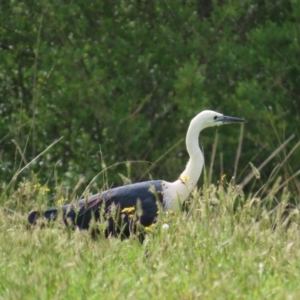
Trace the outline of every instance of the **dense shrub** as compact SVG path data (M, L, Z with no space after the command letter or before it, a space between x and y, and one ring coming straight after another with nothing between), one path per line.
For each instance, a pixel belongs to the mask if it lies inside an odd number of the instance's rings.
M53 171L57 172L57 180L73 187L82 175L89 181L105 166L128 160L146 161L132 164L128 175L123 164L108 171L109 183L121 184L118 172L130 176L133 181L149 178L149 162L154 162L184 137L190 120L195 114L204 109L213 109L227 114L246 118L250 122L246 125L239 171L246 167L243 177L252 170L246 166L250 160L257 166L293 133L299 139L300 86L299 57L299 1L278 0L219 1L206 0L190 1L69 1L55 0L50 2L26 0L22 2L6 1L1 3L0 54L0 181L8 183L15 173L57 139L63 136L62 140L50 149L18 177L27 177L30 169L51 186L54 180ZM221 170L229 176L233 175L240 127L228 126L219 130L220 137L214 166L213 181L218 180ZM176 179L188 158L182 141L150 170L154 178ZM299 167L299 150L295 151L280 171L284 178L290 177ZM215 136L215 129L209 129L203 135L202 143L204 147L207 165L210 160L210 153ZM286 155L280 153L263 170L261 180L262 184L276 165L282 162ZM296 142L287 145L286 154Z

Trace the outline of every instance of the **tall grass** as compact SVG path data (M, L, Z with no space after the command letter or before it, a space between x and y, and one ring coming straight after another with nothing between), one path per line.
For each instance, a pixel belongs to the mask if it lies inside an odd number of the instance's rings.
M194 191L189 210L171 215L161 214L156 227L149 231L142 245L135 234L122 243L119 239L106 239L101 236L93 240L89 232L69 229L57 222L43 228L28 228L27 213L32 208L44 209L49 201L56 205L75 198L80 181L72 192L65 191L62 186L57 186L51 194L47 187L40 184L34 174L27 181L23 181L17 186L3 186L0 213L0 299L126 299L131 297L138 299L298 299L300 295L299 281L300 277L300 243L299 228L300 214L296 204L290 205L291 196L287 183L296 180L297 174L291 174L283 179L278 175L299 143L289 153L285 154L280 165L275 168L268 181L258 190L245 195L235 179L226 181L225 175L216 185L211 184L212 172L217 145L216 138L209 172L202 188ZM281 151L291 139L287 140L262 165L257 168L251 164L250 174L240 181L243 185L250 178L259 178L259 171L277 154ZM237 169L242 144L240 139L235 165ZM128 177L131 166L130 162L125 162ZM105 163L100 174L107 178ZM161 228L165 221L170 225L169 229ZM83 195L88 195L88 189L94 182L94 178ZM126 182L131 179L121 175ZM17 171L16 176L21 172L24 168ZM239 139L243 138L242 131Z
M285 209L289 199L288 191L283 192L282 204L270 213L259 198L246 198L240 187L223 181L217 186L211 185L194 192L194 198L189 211L185 213L179 212L170 216L162 215L156 227L148 234L143 244L134 236L122 242L118 239L91 238L89 232L76 230L72 231L57 222L45 228L28 228L26 217L23 213L7 209L10 199L6 199L6 205L0 209L0 256L0 298L6 299L127 299L131 297L138 299L283 299L298 299L300 295L299 280L300 255L299 214L298 208L291 208L287 213ZM28 200L28 206L32 206L29 195L36 196L42 203L46 188L27 182L27 189L23 188L24 193L20 195L16 192L12 199L18 199L17 195ZM161 225L167 221L170 229L163 229ZM264 201L274 201L272 195Z

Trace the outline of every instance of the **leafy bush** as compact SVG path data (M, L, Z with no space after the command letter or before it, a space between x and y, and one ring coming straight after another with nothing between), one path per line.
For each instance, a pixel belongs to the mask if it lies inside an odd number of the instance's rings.
M151 177L175 180L188 159L183 141L149 170L149 162L155 162L185 136L189 121L195 114L204 109L214 109L229 115L244 117L249 120L244 131L244 141L237 174L246 168L246 172L252 172L247 162L252 161L257 166L290 136L295 133L295 140L299 138L299 46L298 31L299 13L297 1L258 1L254 0L218 3L211 1L123 1L114 3L74 1L70 3L56 0L49 3L28 0L21 2L2 2L1 7L1 29L0 134L1 138L0 181L8 183L15 173L27 164L57 139L64 137L20 174L18 178L28 177L30 169L52 187L56 180L71 188L84 176L88 182L105 166L125 161L145 161L132 164L130 176L133 182ZM240 130L233 125L221 129L214 166L213 181L217 181L222 171L231 176L235 173L234 167ZM258 186L265 182L274 168L282 162L295 143L291 143L261 171L262 176ZM281 168L280 173L285 180L291 177L298 168L298 147ZM210 149L214 139L215 132L211 129L202 134L207 163L211 160ZM121 164L107 171L110 184L120 184L121 180L117 173L126 173L126 166ZM291 181L290 188L297 192L297 185Z

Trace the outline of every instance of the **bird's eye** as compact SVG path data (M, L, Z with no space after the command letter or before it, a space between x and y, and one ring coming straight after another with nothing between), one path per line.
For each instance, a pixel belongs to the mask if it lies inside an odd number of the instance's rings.
M215 115L213 119L216 120L217 119L217 115L216 117Z

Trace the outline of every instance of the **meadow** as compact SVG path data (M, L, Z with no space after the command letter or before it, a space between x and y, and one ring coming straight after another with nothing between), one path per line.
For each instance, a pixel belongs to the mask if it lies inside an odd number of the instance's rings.
M282 201L274 206L273 210L267 210L266 206L274 204L274 195L279 183L271 188L268 196L263 199L251 196L246 197L239 186L223 178L217 185L205 185L199 190L194 192L190 207L187 211L161 215L155 227L148 231L144 243L140 243L135 234L125 241L115 238L106 239L102 236L93 239L88 231L71 230L56 221L43 228L39 226L32 228L28 227L27 214L21 210L9 210L10 199L1 207L0 230L0 295L1 299L186 299L298 299L300 295L299 283L300 275L299 271L300 263L299 210L295 207L287 206L289 195L285 189L282 195ZM35 199L42 199L44 194L50 192L45 187L27 182L21 193L16 190L11 199L23 199L25 203L32 203L32 191L38 191ZM169 228L162 228L163 223L169 224Z

